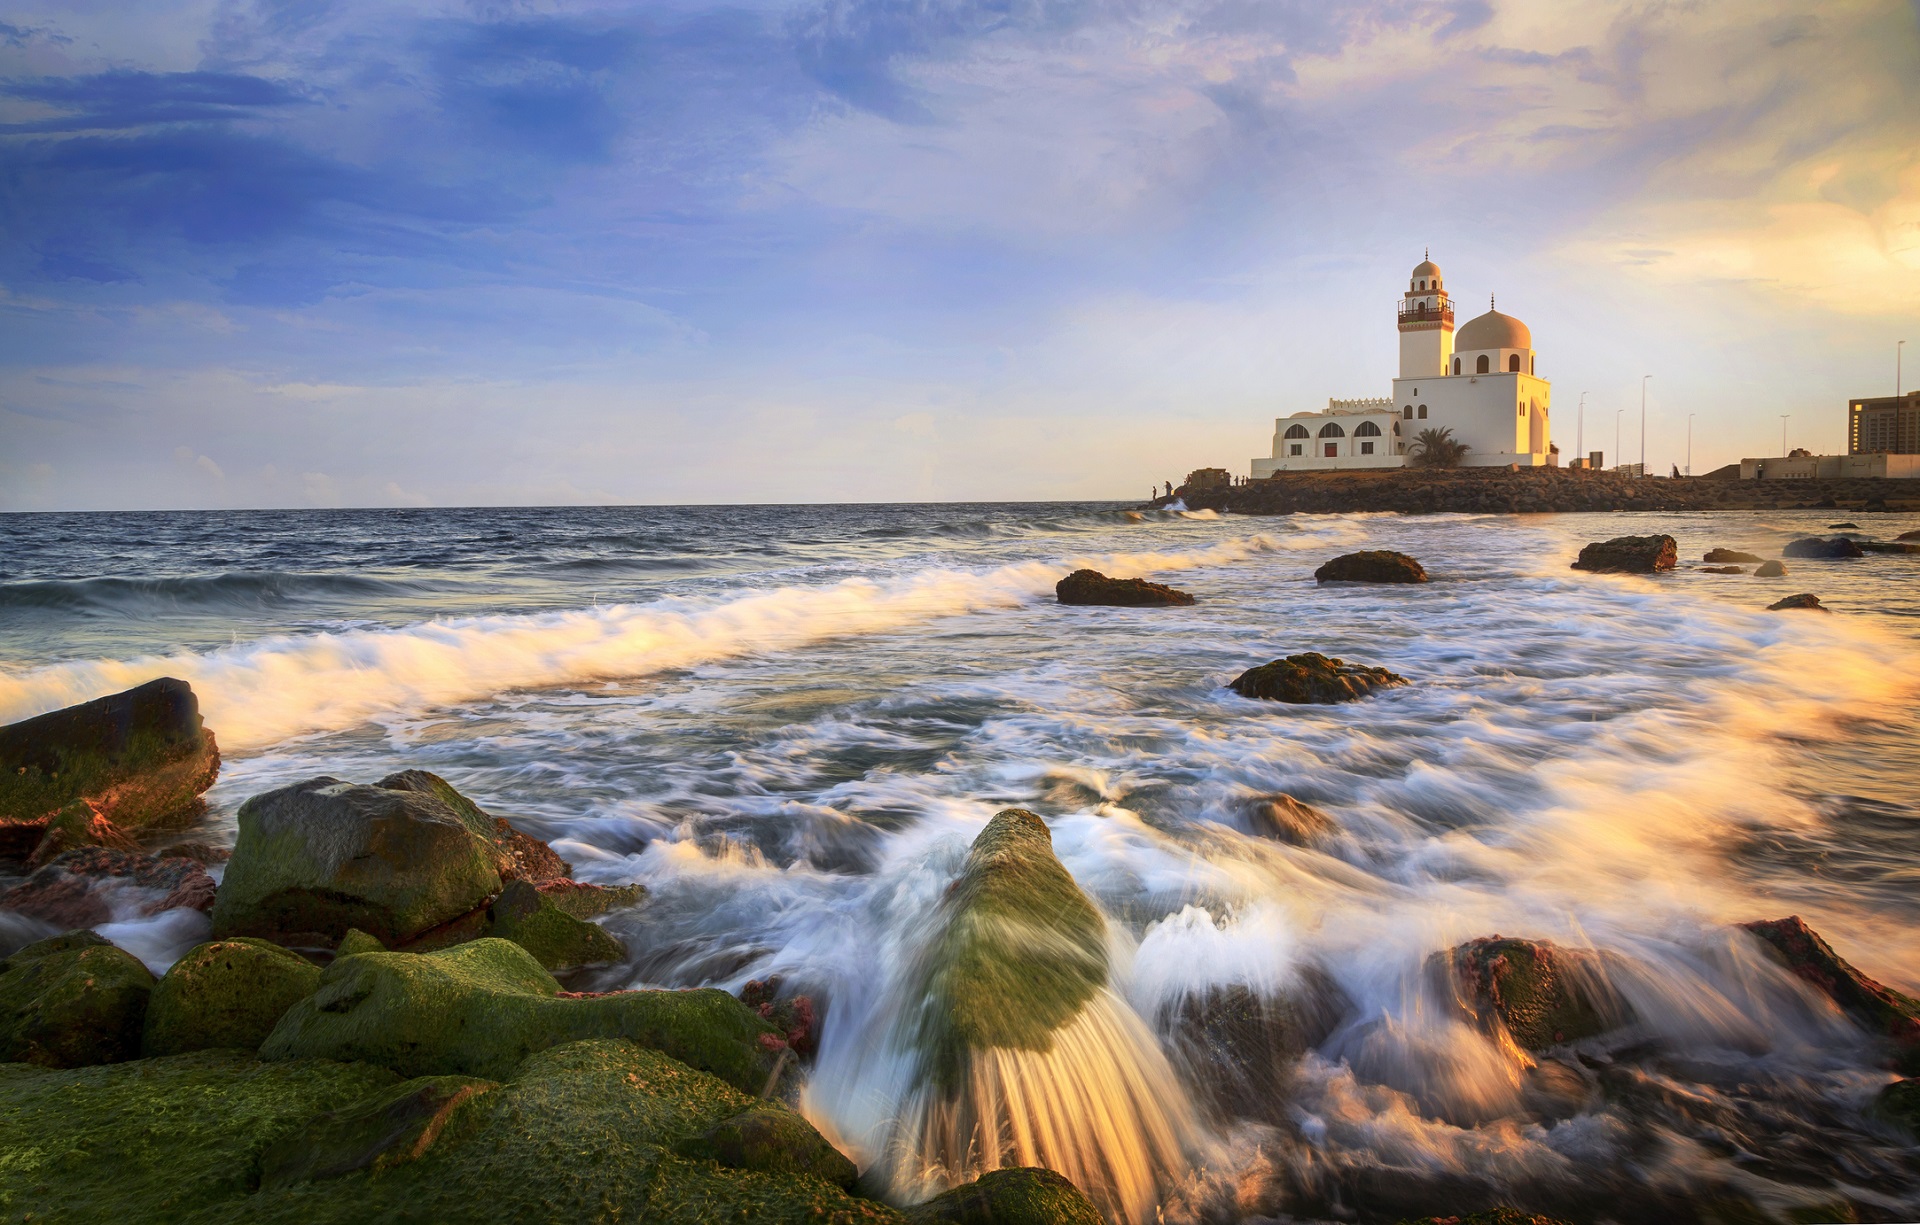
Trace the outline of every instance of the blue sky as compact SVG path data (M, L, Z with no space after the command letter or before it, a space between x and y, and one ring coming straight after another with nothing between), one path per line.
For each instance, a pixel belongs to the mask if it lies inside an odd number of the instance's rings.
M1582 390L1587 448L1638 450L1639 376L1652 372L1650 461L1680 461L1691 412L1695 469L1777 450L1782 413L1793 445L1841 449L1846 397L1892 391L1895 341L1908 337L1920 372L1920 3L1631 4L1277 0L828 0L640 4L50 3L15 0L0 23L0 509L430 504L1126 497L1202 464L1245 470L1281 414L1387 390L1395 359L1394 301L1427 246L1464 304L1498 301L1528 322L1555 393L1554 439L1571 455Z

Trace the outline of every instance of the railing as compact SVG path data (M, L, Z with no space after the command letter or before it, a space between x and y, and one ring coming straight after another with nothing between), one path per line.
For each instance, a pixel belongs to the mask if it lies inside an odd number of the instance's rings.
M1401 301L1398 305L1398 317L1400 322L1419 321L1432 321L1451 322L1455 316L1451 303L1442 295L1439 303L1432 307L1423 302Z

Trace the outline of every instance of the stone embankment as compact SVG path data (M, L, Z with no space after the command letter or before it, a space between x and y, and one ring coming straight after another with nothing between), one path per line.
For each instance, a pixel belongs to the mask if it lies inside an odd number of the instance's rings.
M1551 468L1526 470L1470 468L1462 469L1401 469L1289 474L1238 486L1176 491L1188 509L1251 514L1386 512L1419 513L1453 512L1508 513L1839 508L1870 511L1920 509L1920 481L1880 479L1746 481L1715 476L1635 479L1613 473ZM1158 508L1173 500L1165 497L1148 504Z

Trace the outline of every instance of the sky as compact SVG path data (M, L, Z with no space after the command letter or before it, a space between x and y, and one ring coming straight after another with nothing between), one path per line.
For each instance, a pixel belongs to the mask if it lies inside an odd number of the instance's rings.
M745 0L739 3L346 3L342 0L5 0L0 5L0 510L1139 498L1150 484L1267 454L1275 416L1388 391L1397 359L1394 304L1428 248L1467 318L1490 296L1531 326L1561 450L1639 453L1641 376L1646 375L1648 463L1708 468L1789 445L1843 452L1846 400L1895 390L1896 341L1911 338L1906 386L1920 386L1920 0L1601 3L1594 0Z

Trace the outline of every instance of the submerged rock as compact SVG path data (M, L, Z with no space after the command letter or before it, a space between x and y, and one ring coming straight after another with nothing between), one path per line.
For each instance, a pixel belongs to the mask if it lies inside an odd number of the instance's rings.
M1368 550L1339 556L1325 563L1314 572L1319 583L1344 582L1402 584L1428 582L1428 576L1421 564L1410 556L1396 551Z
M155 978L139 960L89 931L54 936L23 948L0 963L0 1060L63 1068L118 1062L138 1056L142 1026Z
M180 856L155 856L102 848L87 848L64 852L0 898L0 906L70 929L93 927L118 917L145 916L176 908L209 910L215 899L215 882L199 862Z
M1920 542L1898 541L1887 542L1879 541L1857 541L1858 546L1865 552L1884 554L1913 554L1920 553Z
M1056 596L1059 603L1067 605L1098 605L1139 607L1193 605L1196 601L1191 594L1160 584L1136 578L1115 579L1090 569L1079 569L1056 584Z
M1857 558L1863 556L1863 551L1857 543L1843 535L1829 538L1808 537L1792 541L1783 548L1781 556L1789 558L1837 559L1846 558Z
M1103 1218L1088 1198L1063 1176L1044 1168L1016 1167L988 1172L972 1183L957 1187L907 1211L907 1225L1103 1225Z
M1282 1123L1292 1100L1288 1088L1297 1062L1332 1033L1351 1003L1325 973L1310 969L1295 989L1284 995L1270 995L1243 984L1223 985L1185 996L1174 1005L1164 1024L1180 1061L1214 1113L1222 1118L1252 1118Z
M1920 1072L1920 1001L1869 978L1843 959L1797 915L1777 920L1748 922L1741 926L1764 942L1771 954L1810 987L1827 997L1866 1030L1892 1039L1902 1051L1903 1066L1910 1072Z
M323 972L319 989L287 1011L261 1049L263 1059L320 1058L373 1062L407 1076L454 1074L504 1079L529 1053L588 1038L621 1037L655 1048L752 1094L770 1091L785 1044L774 1028L729 994L715 989L626 991L586 998L559 998L559 985L524 948L503 939L486 938L434 953L372 952L338 959Z
M1307 652L1278 659L1246 671L1228 685L1243 697L1301 704L1330 704L1363 698L1376 690L1410 683L1407 679L1382 668L1350 663L1314 652Z
M1817 596L1810 593L1803 593L1783 598L1768 606L1768 611L1797 610L1807 610L1827 612L1832 611L1824 607Z
M80 801L86 805L83 827L97 819L113 830L136 830L167 821L189 818L201 809L200 796L216 779L221 759L212 733L204 727L193 690L183 681L163 677L130 690L0 727L0 827L11 827L10 847L32 850L54 815ZM77 843L69 843L39 856L42 861Z
M1325 840L1337 831L1337 824L1326 813L1287 794L1279 793L1269 796L1259 797L1248 804L1246 810L1249 823L1255 834L1297 846L1307 846Z
M318 988L322 971L302 957L261 939L238 938L202 943L181 956L153 988L144 1023L142 1051L148 1057L225 1047L258 1050L287 1010Z
M1884 1118L1902 1127L1920 1140L1920 1079L1910 1078L1896 1081L1886 1086L1876 1098L1874 1110Z
M1859 524L1852 522L1842 522L1827 525L1827 530L1858 530Z
M1523 1212L1514 1208L1500 1207L1489 1211L1439 1216L1432 1216L1401 1222L1401 1225L1572 1225L1563 1219Z
M1620 537L1585 545L1571 568L1595 572L1652 573L1673 568L1677 561L1677 544L1673 537L1666 535Z
M1714 574L1742 574L1747 573L1743 567L1735 565L1727 565L1725 566L1704 566L1700 568L1700 572Z
M1596 952L1562 947L1553 943L1495 936L1469 941L1444 955L1457 1000L1485 1029L1506 1032L1520 1048L1536 1052L1603 1033L1631 1019L1625 1004L1609 985Z
M1920 530L1913 530L1901 533L1895 537L1895 541L1909 541L1920 542Z
M350 927L395 944L476 909L501 890L497 848L461 812L428 791L357 785L322 776L253 797L238 812L238 839L212 911L216 936L256 935L285 944L335 944Z
M1704 555L1703 560L1710 563L1731 563L1754 564L1766 560L1759 556L1741 551L1717 547L1710 550Z
M1768 560L1755 569L1754 576L1763 578L1782 577L1788 575L1788 570L1780 560Z

